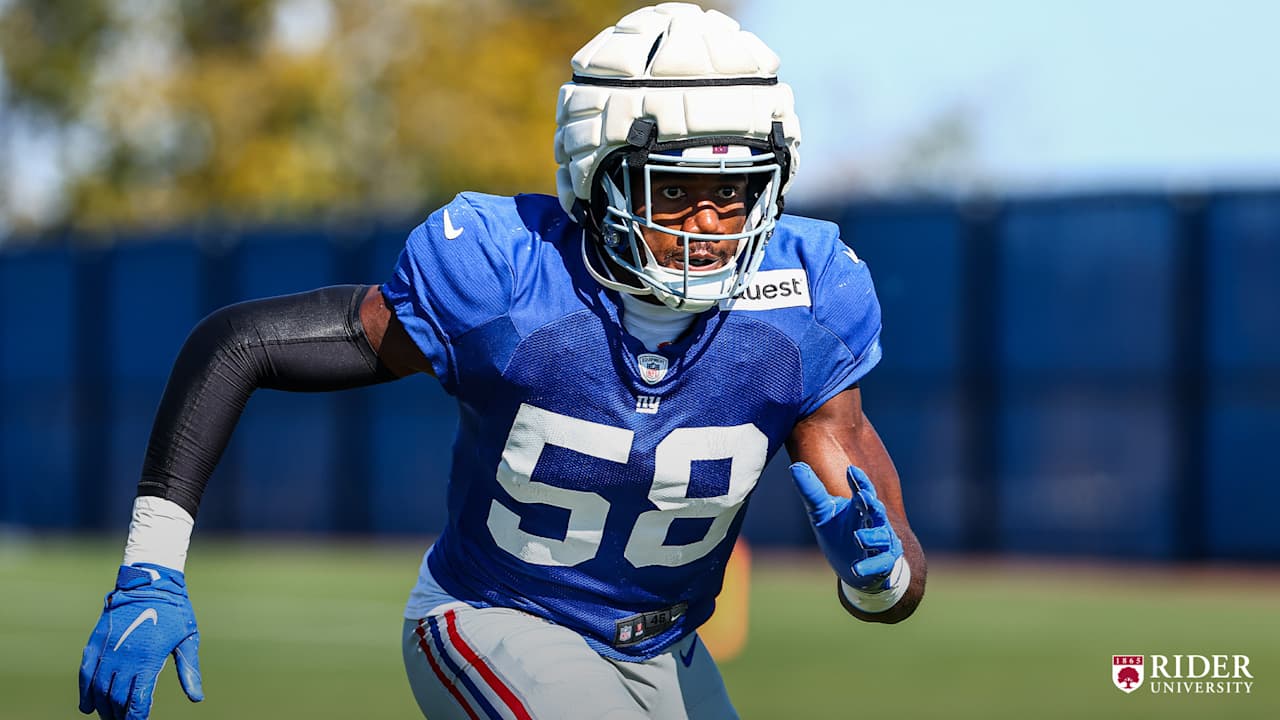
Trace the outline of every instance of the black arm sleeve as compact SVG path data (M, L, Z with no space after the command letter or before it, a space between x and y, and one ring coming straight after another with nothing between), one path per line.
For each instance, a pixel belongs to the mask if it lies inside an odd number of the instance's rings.
M148 443L137 494L170 499L195 516L203 491L253 390L260 388L309 392L345 389L393 380L396 376L380 363L365 334L358 311L369 286L346 285L236 304L215 311L198 324L184 343L167 382Z

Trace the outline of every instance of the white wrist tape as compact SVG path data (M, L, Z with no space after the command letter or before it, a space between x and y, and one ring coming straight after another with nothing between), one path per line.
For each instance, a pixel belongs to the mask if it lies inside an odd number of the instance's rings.
M841 592L846 600L858 610L868 613L877 613L886 611L898 602L905 594L910 582L911 576L910 568L904 557L899 557L891 570L888 587L882 590L874 592L863 591L853 587L841 580L839 584Z
M194 521L191 515L180 506L171 501L151 496L140 496L135 499L130 527L122 564L151 563L182 572L184 568Z

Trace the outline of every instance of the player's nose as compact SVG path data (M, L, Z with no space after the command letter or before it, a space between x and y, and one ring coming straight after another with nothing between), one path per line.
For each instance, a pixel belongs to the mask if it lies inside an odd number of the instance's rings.
M684 230L688 232L693 232L707 234L724 234L723 222L720 214L714 206L708 203L699 205L686 219Z

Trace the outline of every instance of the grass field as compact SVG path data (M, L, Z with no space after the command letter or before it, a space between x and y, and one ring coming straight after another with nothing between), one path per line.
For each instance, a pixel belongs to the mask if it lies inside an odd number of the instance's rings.
M1103 568L1032 562L993 564L941 557L933 559L927 600L913 619L895 627L852 622L835 603L830 575L817 557L755 555L750 636L744 654L721 668L743 718L1280 718L1280 573ZM203 639L201 652L206 702L193 706L182 695L170 664L162 676L153 718L228 718L419 718L403 677L398 642L403 601L416 571L420 549L406 545L235 543L198 539L187 569ZM76 718L76 673L82 648L119 559L118 539L95 542L0 537L0 719ZM1127 696L1110 684L1110 655L1125 654L1248 654L1255 679L1252 695L1156 695L1146 686Z

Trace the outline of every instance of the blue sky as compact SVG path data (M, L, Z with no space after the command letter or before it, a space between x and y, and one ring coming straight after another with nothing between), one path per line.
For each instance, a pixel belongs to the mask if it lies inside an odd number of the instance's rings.
M782 58L782 77L795 88L804 135L797 194L862 191L889 192L912 183L954 193L983 189L1010 192L1280 184L1280 3L1263 1L1045 0L1037 3L996 0L885 2L818 0L744 0L735 14L743 26L761 36ZM908 157L940 128L951 128L949 150L931 171L912 170Z
M953 194L1188 189L1280 184L1280 3L1261 0L1042 0L1035 2L988 0L891 2L859 0L738 0L735 18L766 41L782 58L782 77L794 87L804 135L801 170L791 196L800 199L853 194L895 195L923 190ZM49 161L57 140L30 128L0 152L18 167L8 188L11 203L40 215L57 205L59 175ZM325 0L289 0L294 9L325 5ZM5 234L5 219L0 212L0 240Z

